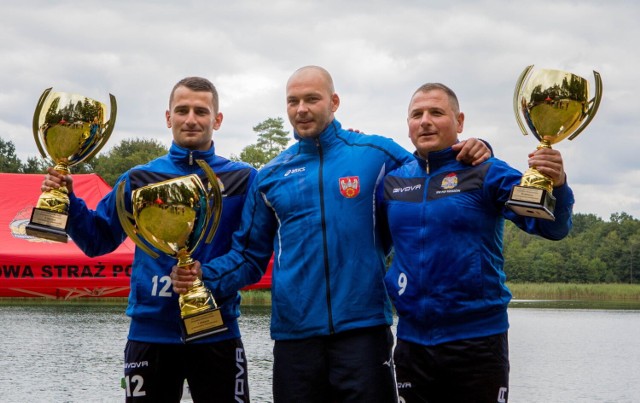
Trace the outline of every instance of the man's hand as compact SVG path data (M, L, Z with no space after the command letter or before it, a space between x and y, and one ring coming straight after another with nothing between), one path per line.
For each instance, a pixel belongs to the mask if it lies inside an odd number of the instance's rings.
M199 261L195 261L191 266L187 266L183 267L173 266L170 276L173 286L173 290L178 294L185 294L192 286L195 280L202 277L201 265Z
M461 141L453 145L452 148L455 151L459 151L456 158L459 161L476 166L490 158L492 154L491 151L483 141L475 138L470 138L470 139Z
M54 189L58 189L63 186L66 186L69 194L73 193L73 178L69 175L63 175L51 167L47 169L48 174L45 177L41 185L41 191L46 192Z
M564 170L562 157L559 151L548 148L541 148L529 154L529 158L528 163L529 167L533 167L543 174L551 178L555 187L563 185L566 180L566 174Z

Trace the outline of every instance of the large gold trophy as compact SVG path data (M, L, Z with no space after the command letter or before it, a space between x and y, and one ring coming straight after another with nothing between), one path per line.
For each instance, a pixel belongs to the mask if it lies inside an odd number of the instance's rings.
M33 122L33 130L34 138L41 155L45 158L49 156L55 165L54 169L66 176L70 172L70 168L93 157L105 145L113 130L117 113L116 98L110 94L110 115L107 115L106 105L95 100L79 95L60 92L52 92L50 87L44 91L39 100L34 113ZM32 213L30 221L25 230L28 235L60 242L67 242L68 238L66 232L69 204L68 190L65 186L42 193Z
M523 71L516 84L513 104L517 122L523 134L527 135L529 130L540 142L537 149L547 148L567 138L572 140L585 129L597 112L602 96L602 81L599 73L594 70L595 92L593 98L589 99L589 83L586 79L568 72L544 69L534 70L532 64ZM553 195L553 180L538 171L535 167L531 167L524 174L519 185L514 186L506 205L519 215L554 220L555 199Z
M177 266L186 267L194 263L191 254L203 238L207 244L211 242L219 224L222 207L222 196L216 175L204 160L196 160L207 176L210 190L207 190L198 176L193 174L172 179L141 187L131 192L131 214L127 211L125 203L125 183L121 181L116 194L118 216L124 230L137 246L155 259L159 256L150 246L161 252L178 259ZM187 342L217 333L227 329L211 292L197 279L186 294L180 294L179 303L182 320L183 341Z

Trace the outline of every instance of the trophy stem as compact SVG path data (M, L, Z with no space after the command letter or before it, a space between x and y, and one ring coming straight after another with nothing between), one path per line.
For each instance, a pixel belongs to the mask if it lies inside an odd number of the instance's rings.
M537 149L540 149L545 148L550 149L552 148L551 145L550 141L545 139L542 139L539 144L538 143Z
M68 189L63 186L62 187L43 192L38 199L36 206L36 208L51 212L54 212L66 215L69 209L69 204Z
M546 175L541 173L534 167L530 167L524 174L521 179L520 186L524 186L536 188L544 190L548 192L548 193L552 193L553 189L553 180ZM551 144L548 140L542 139L536 148L539 150L544 148L551 149Z
M35 208L33 208L31 218L25 229L27 235L59 242L67 243L68 239L66 232L70 200L68 195L69 193L66 186L62 186L57 189L52 189L41 193L37 201ZM54 169L64 175L68 175L69 171L68 164L64 162L58 162Z
M69 175L70 173L69 164L68 164L64 162L56 162L58 163L54 166L54 170L55 170L61 174L64 175Z
M186 293L179 296L179 304L182 321L183 341L189 342L198 338L204 337L227 330L222 318L220 310L217 305L210 290L206 288L203 282L198 277Z
M186 268L194 263L194 261L185 249L179 251L177 255L178 261L177 266L179 267Z
M555 220L553 213L555 206L555 198L552 193L553 191L553 180L548 176L540 172L534 167L530 167L523 175L519 185L513 187L509 199L505 204L518 215L528 216L550 220ZM538 150L545 148L551 149L551 142L542 138L537 147Z
M217 308L217 305L211 293L204 285L201 279L197 278L189 287L187 293L180 295L179 299L180 309L182 317L186 317L211 308ZM178 254L178 262L177 266L186 269L193 265L194 261L191 257L185 250L181 250Z
M535 167L530 167L524 174L520 182L520 186L524 186L536 188L544 190L550 193L553 191L553 180L549 177L545 175L538 171Z
M196 279L185 294L181 294L179 298L179 302L181 314L182 317L190 316L202 311L205 311L211 308L217 308L217 305L210 291L205 287L203 282L200 279Z

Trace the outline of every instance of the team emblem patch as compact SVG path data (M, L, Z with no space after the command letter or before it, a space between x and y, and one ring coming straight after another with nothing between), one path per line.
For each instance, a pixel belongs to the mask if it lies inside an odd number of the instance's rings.
M360 184L358 176L347 177L339 178L339 184L340 192L344 197L349 198L354 198L359 194L360 190Z
M441 188L445 190L449 190L454 188L457 187L458 183L458 178L456 174L454 173L450 173L444 177L441 184Z

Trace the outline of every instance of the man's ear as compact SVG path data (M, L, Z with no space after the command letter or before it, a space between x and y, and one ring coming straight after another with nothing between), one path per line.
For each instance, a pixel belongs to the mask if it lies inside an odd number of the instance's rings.
M464 125L464 117L465 117L463 112L460 112L457 117L456 119L457 121L457 133L462 133Z
M223 120L223 114L220 112L216 114L215 120L213 125L213 129L217 131L220 127Z
M340 99L337 93L333 93L335 94L332 94L331 99L332 106L331 108L332 112L336 112L340 104Z

